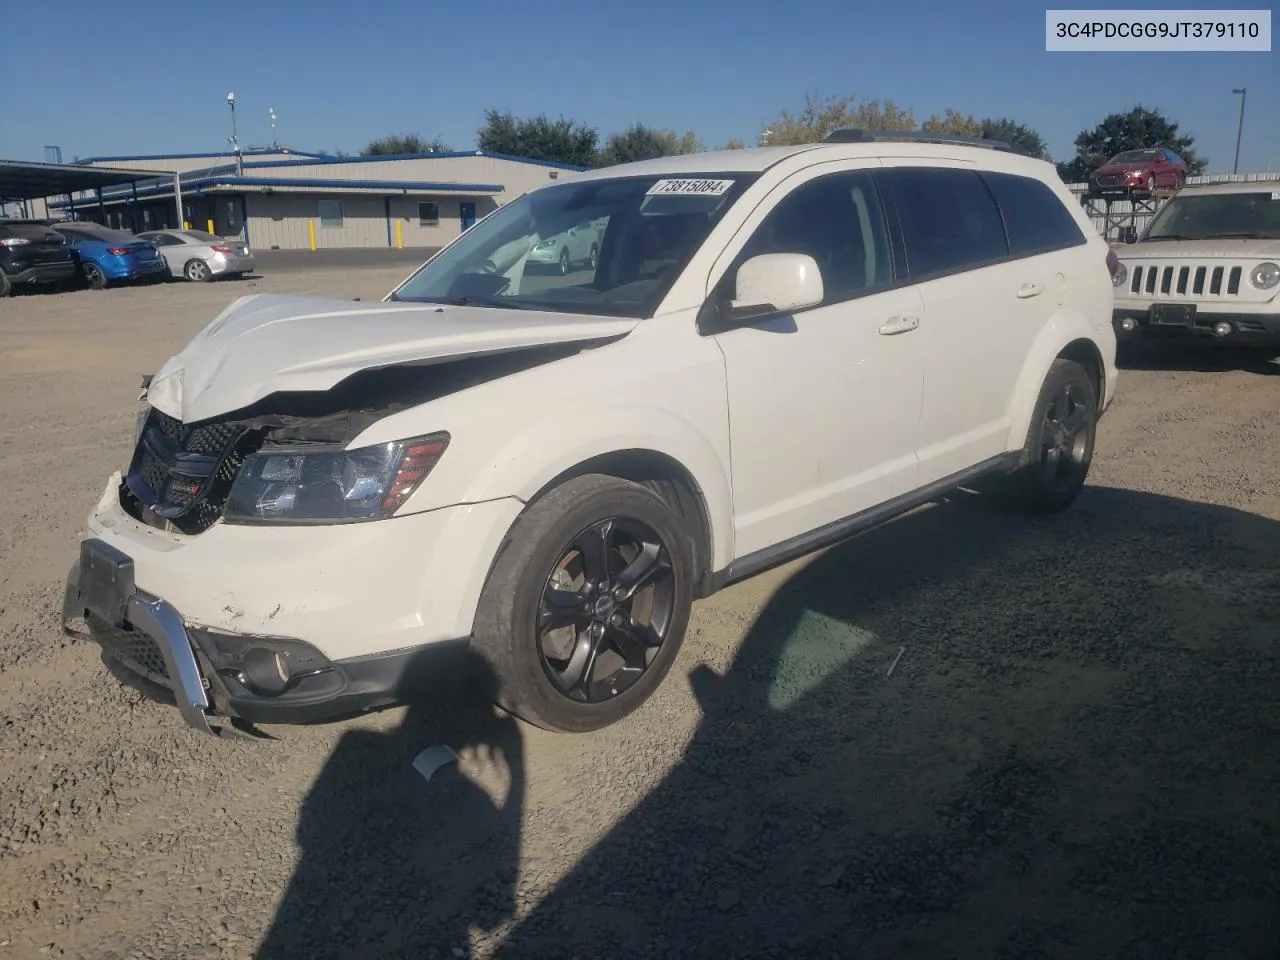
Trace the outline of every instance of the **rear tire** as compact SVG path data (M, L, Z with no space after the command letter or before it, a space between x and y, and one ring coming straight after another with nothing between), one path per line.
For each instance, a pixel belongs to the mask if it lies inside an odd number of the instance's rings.
M12 285L7 275L1 267L0 269L0 298L8 297L11 293L12 289Z
M473 633L473 647L495 674L498 704L532 724L557 732L578 733L596 730L621 720L645 702L669 672L686 631L693 598L692 543L680 521L662 499L649 488L605 475L588 475L567 481L530 505L512 527L491 570L479 602ZM628 594L626 587L641 568L649 572Z
M212 272L208 266L203 260L193 259L186 263L184 267L184 275L189 281L196 282L210 282L213 278Z
M1097 391L1087 370L1077 362L1057 358L1045 379L1033 412L1018 470L1010 477L1006 492L1012 506L1034 513L1051 513L1061 511L1073 503L1084 486L1091 463L1095 443L1098 405Z
M101 268L95 263L90 262L83 264L82 269L85 282L89 288L96 290L101 290L105 288L107 284L107 279L105 274Z

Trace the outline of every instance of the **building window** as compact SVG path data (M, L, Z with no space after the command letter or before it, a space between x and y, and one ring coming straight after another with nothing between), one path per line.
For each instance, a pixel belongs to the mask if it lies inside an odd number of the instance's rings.
M329 227L342 228L343 222L342 202L338 200L319 200L319 214L322 227Z
M439 224L439 202L418 202L418 217L420 226L435 226Z

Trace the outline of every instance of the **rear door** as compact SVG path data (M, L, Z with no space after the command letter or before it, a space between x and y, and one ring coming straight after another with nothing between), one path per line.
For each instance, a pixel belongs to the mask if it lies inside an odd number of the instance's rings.
M1012 260L998 203L973 165L959 161L930 161L930 166L919 166L920 160L884 160L886 168L879 175L892 206L909 273L923 300L926 321L922 329L924 357L924 396L918 448L921 486L957 474L1005 451L1009 428L1009 399L1031 344L1052 313L1054 271L1048 259Z

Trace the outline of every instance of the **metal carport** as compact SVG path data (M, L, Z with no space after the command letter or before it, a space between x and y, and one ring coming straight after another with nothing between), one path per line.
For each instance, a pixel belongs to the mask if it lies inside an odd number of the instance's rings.
M166 172L151 170L137 170L79 165L0 160L0 202L20 202L25 206L27 201L62 196L73 198L76 193L95 191L99 196L103 187L136 183L141 180L153 180L165 176ZM173 173L175 199L181 212L181 195L178 175ZM74 200L70 208L74 213Z

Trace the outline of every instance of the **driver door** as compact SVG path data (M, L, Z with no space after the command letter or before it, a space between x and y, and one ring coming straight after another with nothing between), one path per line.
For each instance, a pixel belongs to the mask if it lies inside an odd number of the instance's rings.
M746 226L751 236L731 263L715 295L733 297L737 266L761 253L805 252L817 260L823 281L825 300L813 308L715 334L726 364L735 522L735 559L771 548L876 506L916 488L918 468L916 453L923 395L922 300L912 286L893 288L895 276L879 194L869 169L848 169L817 176L811 170L783 184Z

